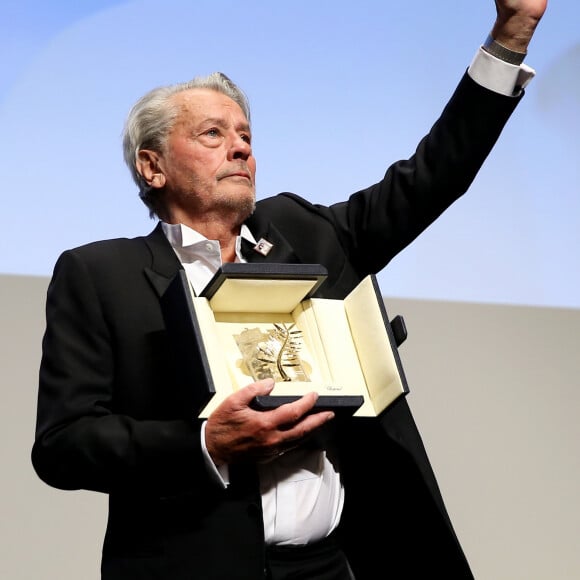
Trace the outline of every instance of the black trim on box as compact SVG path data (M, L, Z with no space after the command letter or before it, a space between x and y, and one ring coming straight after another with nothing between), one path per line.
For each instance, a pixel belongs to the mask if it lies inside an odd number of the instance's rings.
M240 279L303 280L311 280L316 281L308 294L303 299L310 298L326 279L328 274L324 266L317 264L260 263L224 263L199 295L211 299L227 279Z
M397 315L391 322L389 320L385 305L376 276L372 274L371 278L378 305L389 339L397 368L405 394L410 392L398 350L399 345L407 338L407 330L402 315Z
M398 347L406 340L407 336L407 332L406 325L404 319L401 315L396 315L390 322L390 324L397 347Z
M364 401L363 396L327 396L323 395L318 397L316 402L310 413L314 413L318 412L332 410L337 417L345 416L351 416L361 407ZM258 396L254 398L251 404L252 408L262 411L272 410L284 404L293 402L302 397L298 396L285 396L270 395L266 396Z
M187 275L184 270L179 270L161 298L160 303L172 350L174 354L177 377L181 387L191 394L193 408L192 412L196 415L207 405L216 392L215 386L212 380L206 352L190 291Z

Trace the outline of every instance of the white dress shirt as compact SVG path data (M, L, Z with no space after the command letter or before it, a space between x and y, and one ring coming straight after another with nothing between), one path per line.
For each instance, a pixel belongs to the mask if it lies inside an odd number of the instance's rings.
M337 464L329 450L296 449L270 462L258 465L263 512L265 539L267 544L305 544L326 537L339 523L344 501L344 489L341 483ZM194 291L199 294L222 264L219 242L207 238L185 225L162 223L162 228L183 266ZM509 64L489 54L480 48L469 66L468 73L478 84L506 96L516 96L528 84L535 74L534 70L523 64L519 66ZM201 432L202 447L204 451L206 464L217 485L227 486L229 482L228 466L216 466L210 458L205 445L205 422ZM236 262L245 262L241 250L241 237L256 245L256 241L247 226L243 225L236 241Z
M295 449L272 461L258 465L264 524L265 539L267 544L304 544L326 537L338 524L344 500L344 491L337 471L327 450ZM200 293L221 265L221 257L219 241L209 240L194 230L182 224L172 224L162 223L162 228L183 266L196 295ZM228 486L229 482L228 466L216 466L210 458L205 445L205 422L200 433L207 467L218 485ZM241 252L241 237L256 245L255 239L247 226L242 225L240 234L235 241L236 262L245 262Z

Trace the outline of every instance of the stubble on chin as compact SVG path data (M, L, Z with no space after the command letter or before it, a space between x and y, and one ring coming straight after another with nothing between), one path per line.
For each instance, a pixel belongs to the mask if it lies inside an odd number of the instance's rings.
M254 212L256 204L255 192L248 192L241 195L223 194L217 196L216 203L216 209L226 214L236 215L238 223L242 223Z

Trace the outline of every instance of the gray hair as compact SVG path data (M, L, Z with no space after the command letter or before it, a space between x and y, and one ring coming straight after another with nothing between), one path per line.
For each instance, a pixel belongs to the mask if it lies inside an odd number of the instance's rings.
M171 100L172 96L180 92L199 88L210 89L228 96L239 105L250 122L250 110L248 98L241 89L223 73L215 72L205 76L198 76L189 81L156 88L147 93L137 101L128 114L123 131L123 153L124 159L139 190L139 196L149 209L151 218L158 213L160 202L157 192L147 184L136 168L136 164L138 152L143 149L148 149L160 152L164 151L168 135L172 128L178 113L178 108Z

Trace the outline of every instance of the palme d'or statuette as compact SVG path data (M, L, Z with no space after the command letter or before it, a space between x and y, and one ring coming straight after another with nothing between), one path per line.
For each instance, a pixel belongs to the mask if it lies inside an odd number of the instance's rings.
M242 355L244 365L255 381L267 378L272 378L277 382L286 382L290 381L309 382L310 379L299 353L302 346L302 332L294 328L295 324L274 323L272 328L264 330L256 327L246 329L234 337Z

